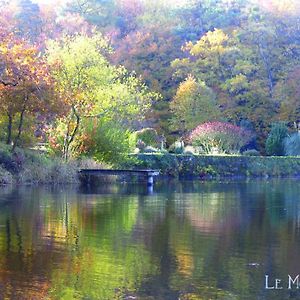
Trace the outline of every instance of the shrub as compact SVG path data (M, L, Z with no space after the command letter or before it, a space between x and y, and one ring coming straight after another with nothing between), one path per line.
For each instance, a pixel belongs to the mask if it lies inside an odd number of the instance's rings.
M196 147L200 147L207 153L213 153L215 150L220 153L236 153L240 151L240 149L251 141L252 137L252 133L246 129L233 125L229 123L221 122L208 122L203 124L202 124L195 128L190 135L188 140L190 141L192 145Z
M12 174L5 169L1 166L0 167L0 185L7 184L11 184L13 182L13 178Z
M300 155L300 133L298 132L297 132L288 137L285 138L283 143L284 145L284 151L285 155L292 156L296 156Z
M92 121L88 120L84 125L83 135L88 138L84 139L81 145L78 146L84 150L78 151L84 156L89 156L93 157L96 161L106 162L116 164L126 158L127 154L134 151L135 145L132 145L130 137L131 133L130 131L126 130L119 124L115 122L111 121L97 120L99 121Z
M0 164L6 169L13 170L16 168L15 164L12 159L12 154L10 150L12 148L7 146L8 145L1 144L0 147Z
M146 146L151 146L157 148L160 146L159 143L159 136L156 130L152 128L144 128L144 129L137 131L133 133L133 139L135 138L136 142L140 140L145 143Z
M184 152L184 143L181 141L177 141L169 147L169 151L170 153L179 154L183 154Z
M266 141L266 151L267 155L277 156L281 156L284 155L285 151L284 146L284 141L285 139L288 135L288 129L284 122L277 122L279 123L274 123L271 128L271 130Z
M244 156L260 156L260 152L255 149L249 149L251 150L247 150L242 153Z

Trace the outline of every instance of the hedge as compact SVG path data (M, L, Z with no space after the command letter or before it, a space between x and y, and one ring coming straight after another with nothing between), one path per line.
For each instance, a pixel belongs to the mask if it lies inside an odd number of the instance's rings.
M145 169L159 169L162 175L165 175L175 177L194 177L207 178L230 177L295 177L300 176L300 157L274 157L252 156L220 156L198 155L186 155L164 154L137 154L133 156L138 159L132 160L131 165L126 167Z

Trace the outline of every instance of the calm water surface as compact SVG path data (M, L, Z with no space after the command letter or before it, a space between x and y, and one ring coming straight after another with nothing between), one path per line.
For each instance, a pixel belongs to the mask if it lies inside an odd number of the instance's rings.
M287 276L300 274L300 183L294 179L283 181L218 182L165 182L157 183L152 194L142 185L115 185L104 184L92 190L85 190L77 188L0 188L0 299L175 299L189 300L203 299L300 299L300 292L295 288L287 290ZM272 279L281 277L283 290L265 290L265 273Z

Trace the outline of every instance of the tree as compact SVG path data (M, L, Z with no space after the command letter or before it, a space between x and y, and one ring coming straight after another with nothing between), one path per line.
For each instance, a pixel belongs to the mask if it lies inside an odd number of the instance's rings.
M299 84L300 76L300 68L297 64L294 69L289 72L286 77L278 82L275 87L274 92L274 96L275 102L274 104L278 106L278 114L276 118L277 120L287 122L290 126L294 122L300 122L300 105L299 101L300 93L300 88Z
M36 47L29 45L12 34L1 40L0 49L1 66L0 69L0 103L2 114L6 116L8 120L6 140L7 144L13 143L13 148L19 145L23 132L25 119L31 115L44 114L53 108L48 92L51 92L51 77L48 71L48 67L45 61L41 59L38 51ZM16 133L13 137L13 122L18 119L16 127L17 127Z
M222 30L217 29L207 33L196 43L187 43L184 49L188 51L188 57L180 60L175 60L172 64L175 69L175 75L182 78L188 74L192 74L197 80L202 81L216 93L219 107L221 108L221 116L229 121L237 123L244 119L248 119L254 124L256 132L260 135L259 144L261 147L268 126L275 116L277 112L277 108L274 104L273 96L274 88L277 78L274 74L273 69L269 64L269 57L265 57L265 49L259 50L253 39L251 42L239 32L226 33Z
M211 153L215 150L222 153L238 153L240 149L251 141L252 137L252 133L245 129L229 123L221 122L207 122L196 127L191 133L188 139L192 144L193 146L200 147L207 153Z
M170 107L173 113L173 116L171 121L174 129L180 129L181 123L183 122L185 126L184 130L190 130L196 127L196 125L200 123L204 123L208 121L217 119L220 113L217 106L216 101L216 96L214 92L203 82L197 82L193 77L189 76L186 80L179 85L178 89L174 98L170 104Z
M49 64L52 66L52 73L56 80L56 89L61 96L67 108L67 115L61 120L64 125L64 135L62 149L65 159L69 159L70 147L79 133L82 119L91 118L104 118L107 120L111 120L115 118L121 122L125 122L129 123L143 117L146 111L150 108L152 101L159 96L154 93L150 93L146 87L140 80L126 71L124 67L117 67L110 64L105 55L111 50L107 41L99 34L90 37L83 35L79 35L70 37L66 37L59 41L53 41L49 42L47 54Z
M266 141L266 152L268 155L272 155L281 156L285 154L284 147L284 141L288 136L288 129L285 123L281 122L273 124L270 132Z

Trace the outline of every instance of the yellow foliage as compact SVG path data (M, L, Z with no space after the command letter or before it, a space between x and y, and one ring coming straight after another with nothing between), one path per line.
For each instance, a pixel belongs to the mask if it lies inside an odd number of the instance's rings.
M218 52L220 53L225 52L225 48L226 44L229 39L228 35L227 35L220 29L215 29L214 31L210 31L205 35L194 45L190 43L187 44L187 46L190 50L191 55L195 56L198 55L204 55L204 56L209 52L207 51L214 52Z

